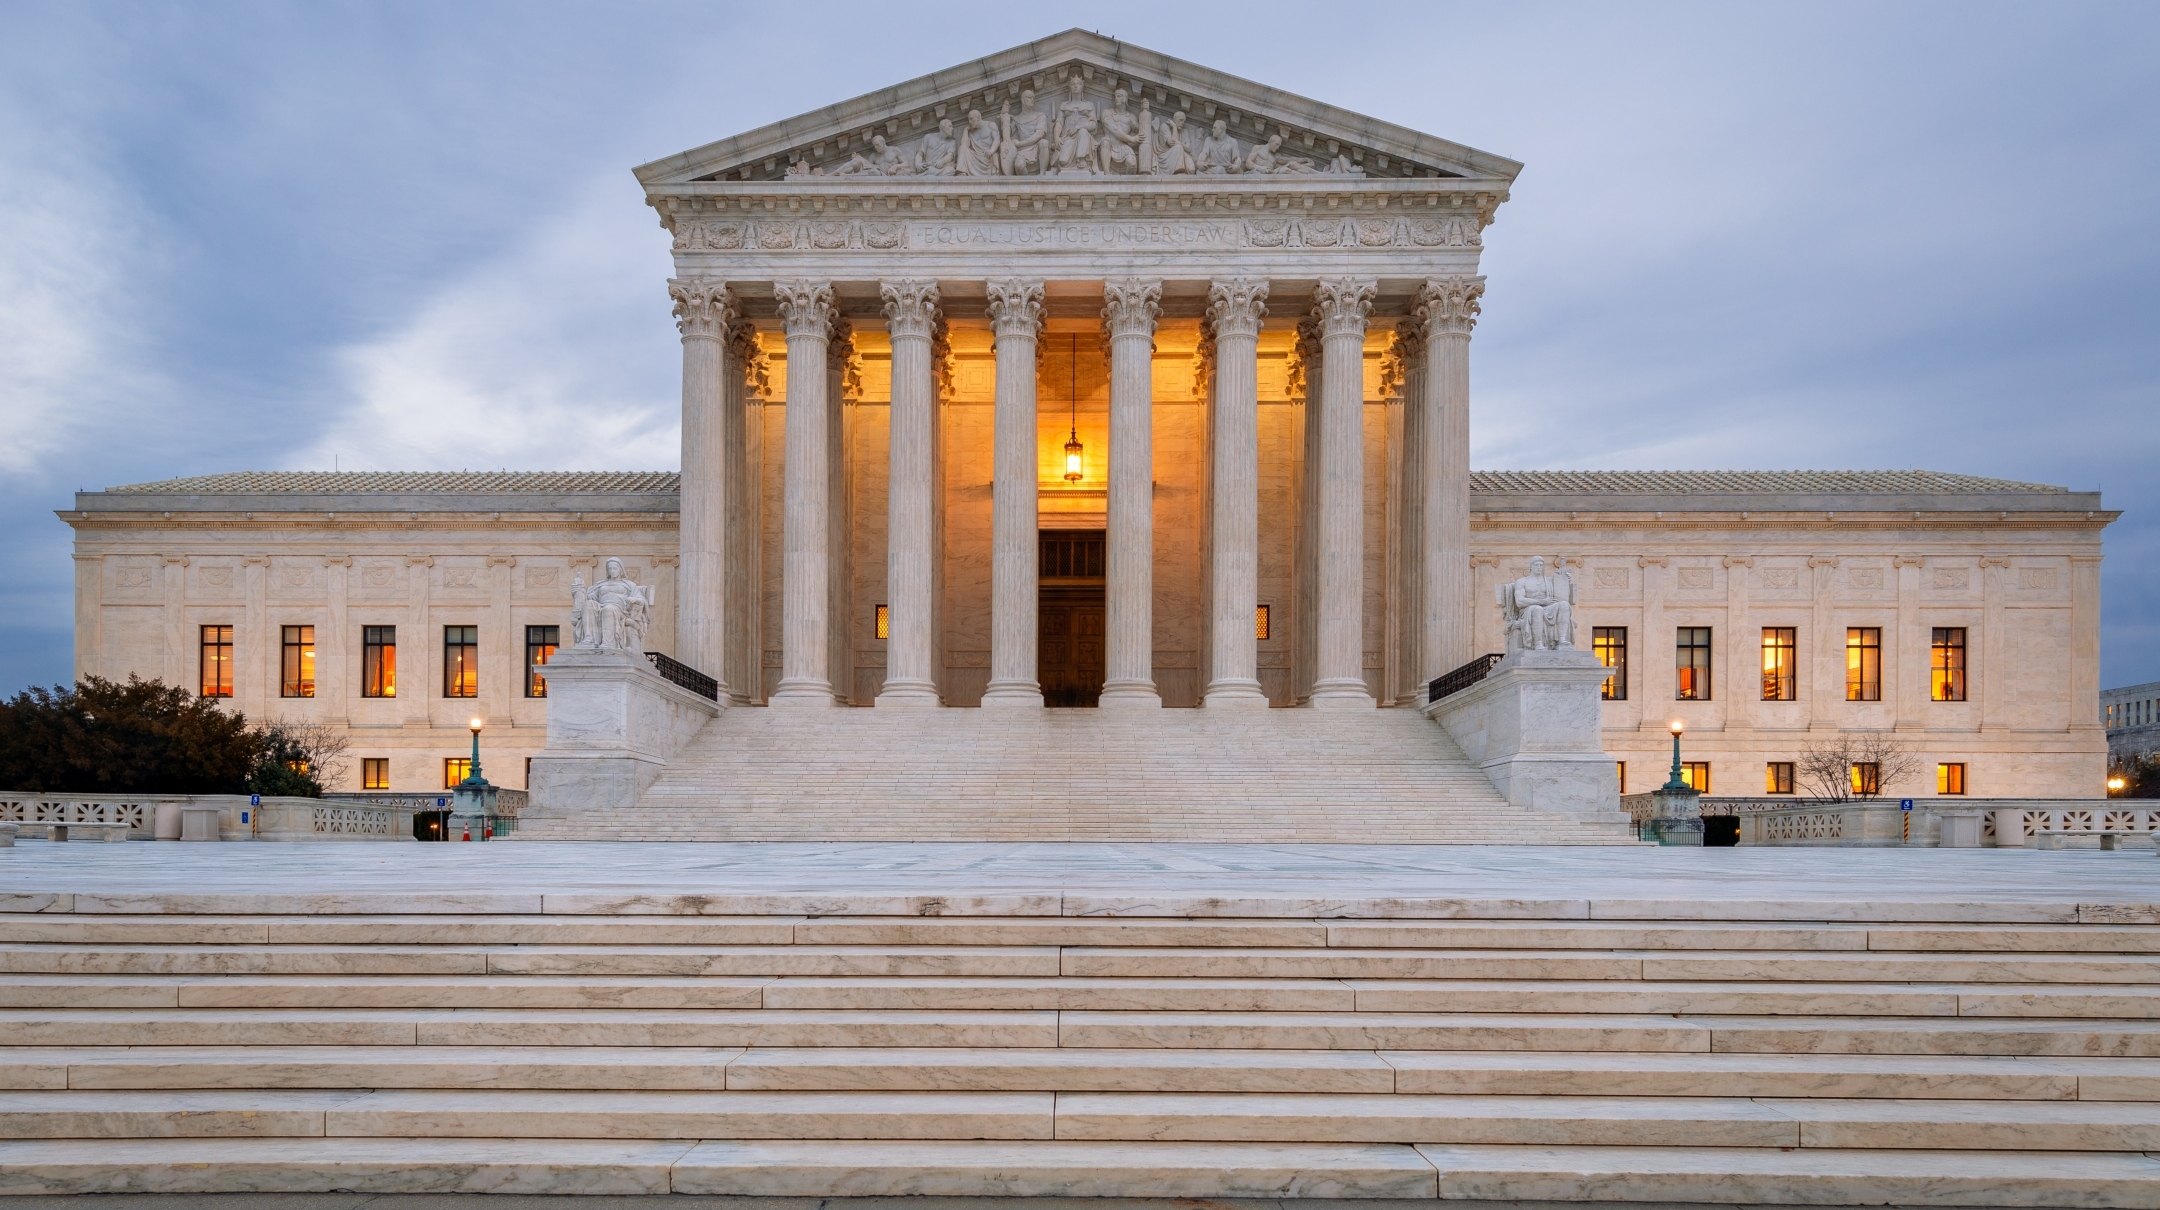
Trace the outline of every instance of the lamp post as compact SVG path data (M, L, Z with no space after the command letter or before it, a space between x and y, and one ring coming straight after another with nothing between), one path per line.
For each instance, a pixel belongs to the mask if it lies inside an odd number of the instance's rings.
M1672 737L1672 760L1668 782L1661 789L1667 791L1685 791L1690 789L1683 777L1682 770L1680 742L1684 729L1684 720L1674 719L1669 726Z
M2106 784L2109 796L2112 797L2119 796L2125 787L2126 781L2121 775L2113 775L2108 778Z
M482 840L492 839L492 819L498 791L482 775L479 741L484 722L477 717L470 720L468 725L472 735L472 753L468 776L454 788L454 811L459 815L480 817L482 825ZM469 824L464 839L471 839Z
M470 760L468 777L460 784L467 785L486 785L485 779L482 774L479 740L484 723L483 719L477 717L470 719L468 725L472 735L472 754ZM1676 758L1677 762L1677 739L1676 741Z

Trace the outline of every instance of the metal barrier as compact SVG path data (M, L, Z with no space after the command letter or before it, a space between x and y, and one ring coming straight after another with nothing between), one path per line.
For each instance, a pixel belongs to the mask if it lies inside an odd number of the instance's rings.
M660 652L648 651L644 654L662 677L672 683L708 699L717 701L719 684L716 679Z
M1487 653L1431 681L1428 690L1428 702L1437 701L1468 688L1486 678L1494 667L1504 658L1502 653Z

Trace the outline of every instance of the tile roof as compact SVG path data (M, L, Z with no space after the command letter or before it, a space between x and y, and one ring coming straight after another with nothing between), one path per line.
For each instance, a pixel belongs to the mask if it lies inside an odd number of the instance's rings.
M339 472L243 471L108 487L111 493L201 494L305 493L340 494L435 492L446 493L673 493L678 490L679 474L660 471L624 472L582 471L520 472Z
M1474 494L1676 494L1701 493L1861 494L1865 493L1936 494L2026 492L2064 493L2064 487L1916 469L1912 470L1853 471L1473 471L1471 489Z

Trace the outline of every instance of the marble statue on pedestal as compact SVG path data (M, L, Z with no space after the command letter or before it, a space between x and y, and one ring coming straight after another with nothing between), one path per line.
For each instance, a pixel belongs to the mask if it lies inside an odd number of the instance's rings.
M654 586L638 584L623 575L621 559L610 557L605 564L606 578L588 588L579 576L572 581L572 617L573 645L575 649L642 653L654 601Z
M1498 602L1503 612L1507 652L1571 649L1576 646L1572 609L1575 602L1574 584L1563 559L1550 575L1543 557L1532 557L1528 575L1498 587Z

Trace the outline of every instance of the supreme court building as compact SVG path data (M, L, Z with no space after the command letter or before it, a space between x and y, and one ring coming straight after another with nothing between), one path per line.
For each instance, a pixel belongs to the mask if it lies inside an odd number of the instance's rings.
M1571 578L1577 643L1612 669L1602 689L1602 747L1632 791L1662 781L1669 719L1688 722L1693 769L1714 794L1789 793L1795 751L1829 734L1883 731L1912 746L1927 772L1907 793L2095 797L2106 765L2097 686L2100 531L2114 517L2093 493L1932 471L1472 472L1471 347L1485 289L1482 244L1520 164L1078 30L641 166L645 195L674 246L669 294L683 345L681 473L235 473L85 492L60 516L77 530L77 674L147 675L229 696L251 715L329 720L352 730L351 788L436 789L479 713L503 785L548 741L547 659L569 643L570 586L612 556L656 592L648 646L716 682L715 737L750 707L759 732L846 739L815 718L853 707L879 712L1100 710L1173 728L1178 709L1229 718L1274 707L1365 717L1425 705L1429 682L1503 646L1495 591L1541 554Z

